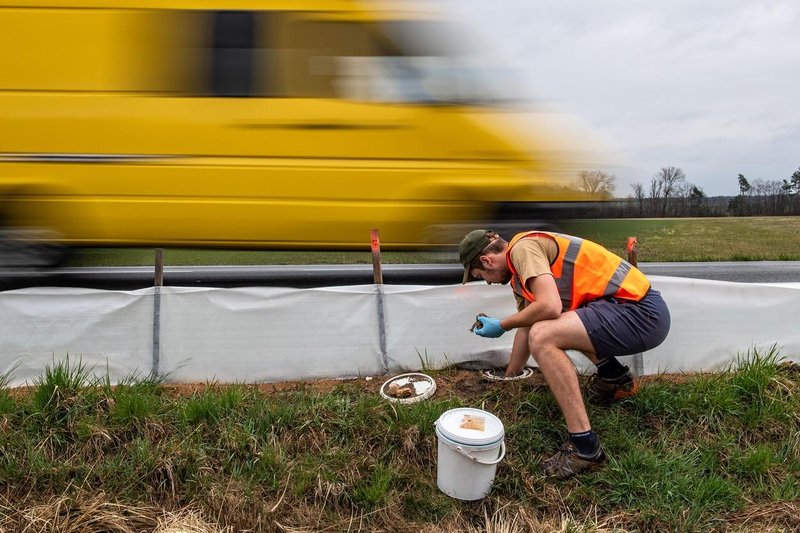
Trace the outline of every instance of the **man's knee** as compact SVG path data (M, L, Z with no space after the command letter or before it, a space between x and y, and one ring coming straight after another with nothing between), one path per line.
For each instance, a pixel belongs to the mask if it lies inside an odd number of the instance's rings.
M531 327L528 338L529 351L535 359L541 354L560 352L572 349L588 354L594 352L592 344L580 319L575 315L564 314L557 319L541 321L536 323Z
M551 334L551 330L548 326L549 321L543 321L535 324L531 327L528 338L529 349L534 359L538 361L539 354L543 354L549 352L548 348L555 347L554 338Z

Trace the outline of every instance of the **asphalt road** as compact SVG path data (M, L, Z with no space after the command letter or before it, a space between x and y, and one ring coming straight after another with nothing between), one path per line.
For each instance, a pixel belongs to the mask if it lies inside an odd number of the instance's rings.
M259 286L311 287L368 284L374 283L373 265L356 265L251 266L216 266L166 267L164 273L164 285L226 287ZM150 267L96 267L92 268L65 268L42 271L23 271L7 270L0 273L0 291L39 286L58 286L126 290L154 286L154 269ZM639 263L639 266L646 274L749 283L762 282L800 282L800 261L764 261L758 262ZM439 285L460 283L463 271L458 264L410 265L382 264L383 284L416 284Z
M669 263L640 263L640 267L645 274L725 281L747 283L793 283L800 282L800 261L756 261L754 262L691 262Z

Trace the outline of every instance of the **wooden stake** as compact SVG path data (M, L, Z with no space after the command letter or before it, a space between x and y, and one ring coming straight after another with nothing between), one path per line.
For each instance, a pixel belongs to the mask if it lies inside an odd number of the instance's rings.
M370 231L373 268L374 284L383 284L382 272L381 268L380 247L379 234L378 229L373 229Z
M163 250L160 248L155 248L155 255L154 293L153 326L153 344L152 367L151 371L153 376L158 376L160 371L160 349L161 295L161 288L163 284Z
M627 242L628 262L636 268L638 259L637 255L638 251L637 250L638 243L636 237L628 237Z
M631 355L629 359L629 364L631 372L636 376L641 376L644 374L643 353L637 353ZM628 261L632 266L637 267L638 259L637 255L638 253L638 242L636 237L628 237L627 241Z
M155 248L155 275L154 284L159 287L163 285L163 249L159 248Z

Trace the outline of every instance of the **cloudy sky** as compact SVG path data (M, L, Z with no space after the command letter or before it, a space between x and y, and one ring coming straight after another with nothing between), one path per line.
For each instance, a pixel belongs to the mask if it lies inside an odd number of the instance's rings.
M632 182L646 184L662 166L682 167L689 182L700 186L709 196L738 194L737 174L742 173L750 179L787 179L800 165L800 3L796 0L673 0L658 2L650 0L455 0L451 9L478 26L504 58L524 71L534 97L579 117L602 140L615 149L614 164L604 168L617 176L617 196L629 196Z

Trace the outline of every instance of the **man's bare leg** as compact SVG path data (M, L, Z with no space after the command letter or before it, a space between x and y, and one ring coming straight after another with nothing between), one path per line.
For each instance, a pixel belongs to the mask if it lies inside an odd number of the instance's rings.
M567 312L552 320L538 322L531 329L529 337L529 348L559 406L566 421L567 429L571 434L587 431L591 428L574 365L567 355L565 350L570 349L579 350L592 360L596 361L593 347L583 324L574 312Z

